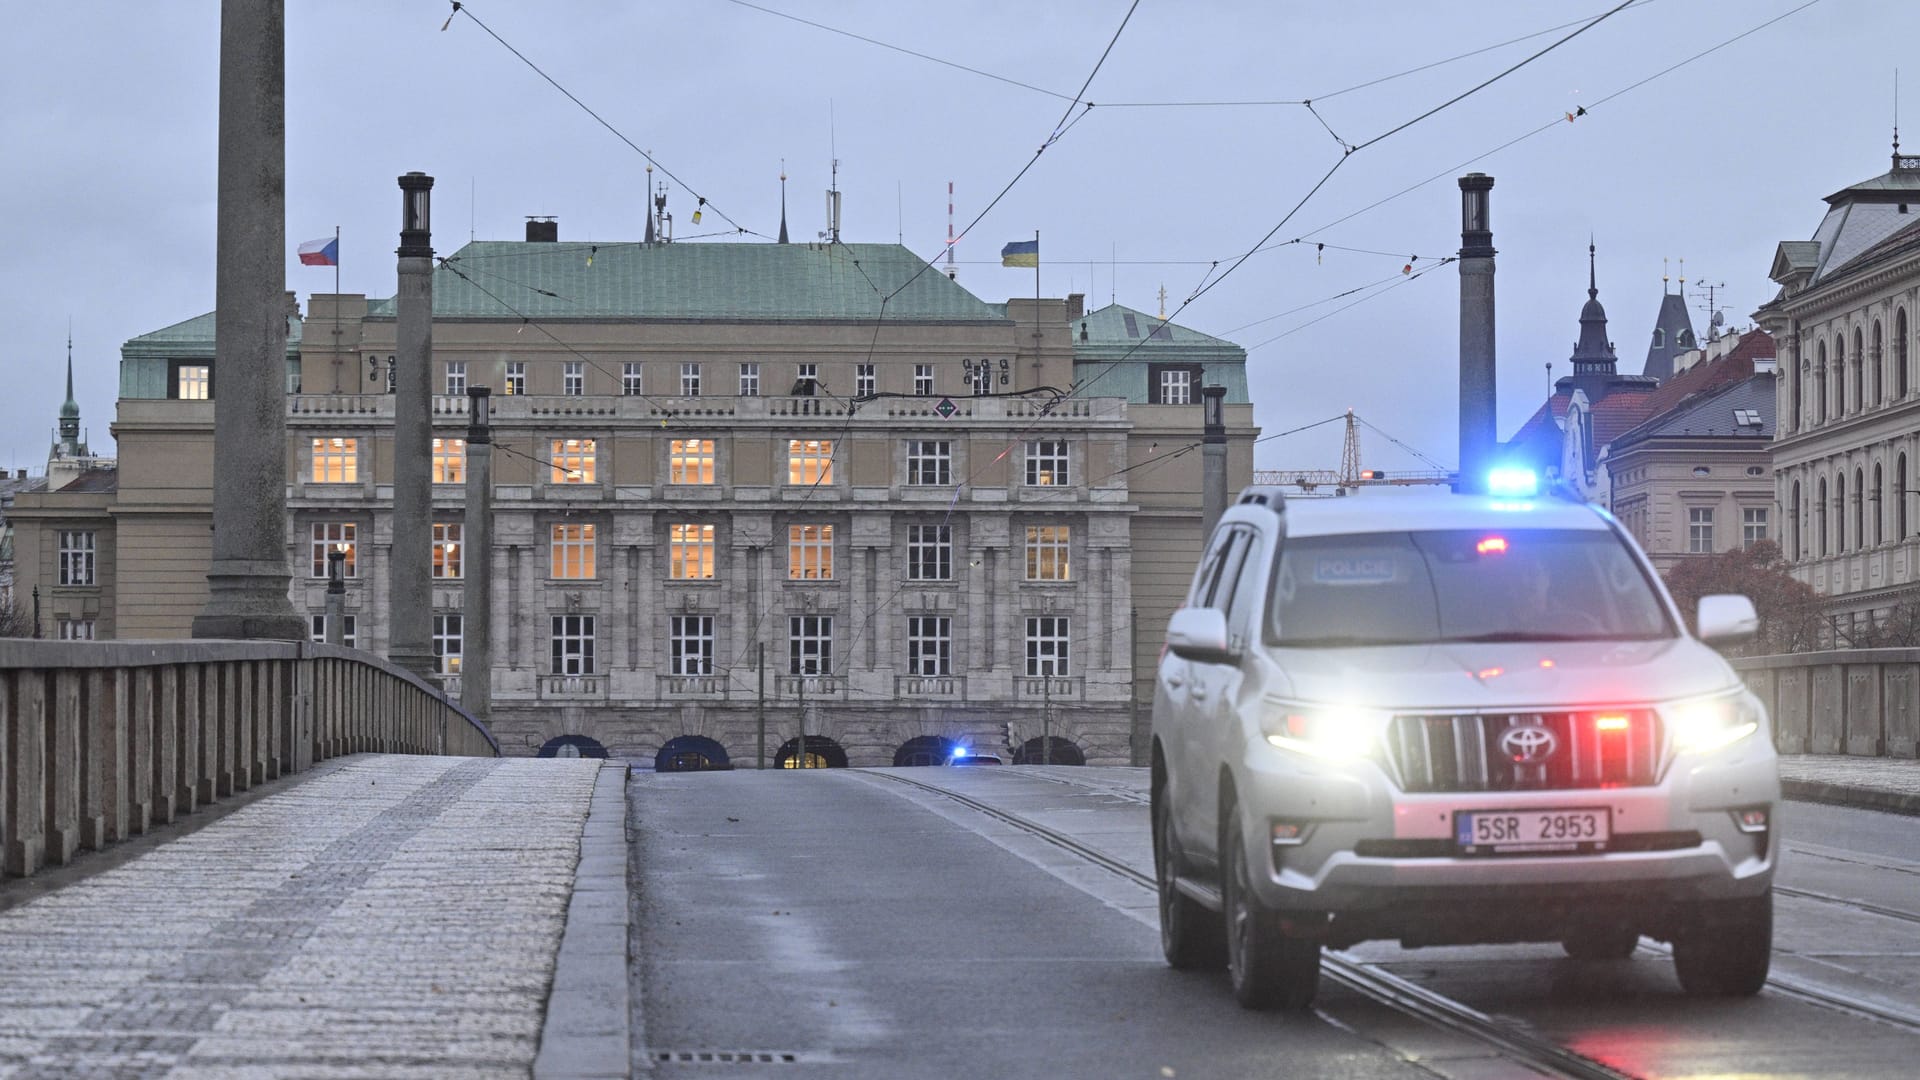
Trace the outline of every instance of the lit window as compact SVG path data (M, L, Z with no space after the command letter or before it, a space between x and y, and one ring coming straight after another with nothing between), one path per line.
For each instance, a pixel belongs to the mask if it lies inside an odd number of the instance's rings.
M1767 538L1768 524L1768 510L1764 508L1743 508L1743 545L1749 547Z
M1070 579L1069 549L1070 545L1070 527L1063 525L1051 526L1027 526L1025 532L1026 579L1034 581L1065 581Z
M908 621L908 674L920 676L944 676L950 674L951 635L951 618L943 616L909 616Z
M551 617L551 674L558 676L587 675L594 674L595 617L590 615L557 615Z
M1068 457L1067 443L1063 441L1040 440L1026 442L1025 467L1025 485L1030 486L1063 486L1069 484Z
M872 363L859 363L856 368L856 377L855 390L856 396L871 396L877 392L877 386L876 365Z
M828 580L833 577L832 524L822 525L795 525L789 527L789 578L793 580Z
M907 450L907 484L912 485L945 485L951 483L951 451L949 441L919 440L908 440L906 444Z
M465 464L466 444L464 439L435 437L432 441L432 482L436 484L461 484L465 482Z
M327 553L331 550L337 550L343 553L342 574L346 579L356 577L356 524L348 522L313 522L310 528L311 577L324 579L328 576Z
M670 674L678 676L712 675L714 652L714 617L710 615L684 615L670 617Z
M550 530L550 576L555 579L571 579L590 580L596 577L596 549L595 526L591 524L553 524Z
M817 676L831 673L832 617L825 615L789 616L789 674L797 676Z
M675 580L710 580L714 578L715 540L715 529L713 525L675 524L670 527L670 577Z
M714 468L715 456L713 439L675 439L670 442L669 483L674 484L713 484L715 480Z
M739 365L739 396L746 397L760 396L760 365L756 362L746 362Z
M916 364L914 368L914 395L919 396L930 396L934 394L934 367L930 364Z
M810 440L792 439L789 444L789 485L812 485L832 483L832 460L833 444L831 440Z
M95 636L95 621L91 619L71 619L61 618L58 625L58 639L63 640L93 640Z
M701 364L697 362L683 362L681 366L681 395L689 397L700 396L701 392Z
M563 394L567 396L584 396L584 363L580 361L565 361L563 365Z
M1187 370L1162 370L1160 374L1160 404L1190 404L1192 400L1192 372Z
M638 396L643 394L643 376L642 365L638 362L629 361L623 362L622 373L622 395L627 396Z
M59 584L63 586L91 586L96 584L96 535L93 530L78 531L59 531Z
M1694 553L1710 553L1714 552L1713 531L1713 508L1697 508L1689 508L1689 526L1688 551Z
M909 525L908 530L908 576L909 580L938 581L952 580L952 550L951 525Z
M323 612L310 615L310 632L311 640L316 643L326 643L326 616ZM344 614L342 618L343 627L342 645L346 647L354 647L356 643L356 617L351 614Z
M1064 616L1038 616L1026 618L1026 652L1025 673L1029 676L1065 676L1069 674L1069 618Z
M312 439L312 483L357 483L357 439L352 438L333 437Z
M432 577L436 579L457 579L463 577L461 544L463 528L460 523L435 523L432 527Z
M505 366L503 394L508 395L527 395L526 372L526 365L524 361L507 361Z
M433 631L432 640L435 659L435 670L437 674L459 674L461 670L463 617L456 613L436 613L433 617Z
M448 361L445 366L445 394L451 396L465 396L467 388L467 365L465 361Z
M595 484L596 445L594 439L552 439L551 444L551 473L550 482L554 484Z
M184 400L207 400L210 396L210 365L189 365L183 364L177 369L176 382L176 398Z

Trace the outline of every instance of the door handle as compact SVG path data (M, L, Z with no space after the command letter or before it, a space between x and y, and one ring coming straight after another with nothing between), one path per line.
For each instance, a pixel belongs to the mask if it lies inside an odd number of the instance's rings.
M1190 693L1191 697L1196 700L1202 700L1206 698L1207 694L1207 688L1205 682L1196 681Z
M1179 673L1174 673L1167 676L1166 681L1169 687L1176 689L1184 685L1185 680Z

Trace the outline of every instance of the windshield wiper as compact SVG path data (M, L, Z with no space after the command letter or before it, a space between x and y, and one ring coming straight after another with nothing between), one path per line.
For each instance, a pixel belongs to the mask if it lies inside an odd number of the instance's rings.
M1393 646L1431 643L1426 639L1365 637L1354 635L1327 635L1315 637L1284 638L1278 644L1283 647L1306 648L1357 647L1362 646Z

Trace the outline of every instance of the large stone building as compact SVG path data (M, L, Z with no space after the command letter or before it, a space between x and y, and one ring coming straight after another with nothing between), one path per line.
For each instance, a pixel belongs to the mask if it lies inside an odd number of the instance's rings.
M550 223L532 222L527 241L468 243L434 271L433 641L446 677L459 678L465 569L484 556L493 569L493 727L511 753L571 747L673 764L791 760L802 705L812 764L929 761L961 742L998 748L1008 723L1023 754L1104 763L1131 761L1165 621L1181 597L1200 547L1201 454L1177 452L1200 439L1202 382L1226 386L1230 487L1250 481L1253 429L1241 348L1118 306L1085 313L1080 297L985 303L899 245L561 243ZM102 552L90 595L102 637L182 637L205 602L215 389L211 314L128 341L122 352L118 486L85 499L43 494L33 508L42 580L58 576L60 536L91 530ZM293 604L324 631L326 552L345 551L348 643L386 652L392 536L394 301L320 294L290 323L287 463ZM473 554L462 546L467 386L494 389L494 550Z
M1779 341L1778 434L1773 448L1777 496L1786 516L1781 538L1796 575L1826 598L1835 640L1844 645L1894 610L1920 602L1920 517L1915 470L1920 467L1920 373L1913 368L1913 321L1920 316L1920 157L1900 156L1896 148L1890 171L1826 196L1827 211L1810 240L1780 242L1769 274L1781 291L1754 316Z

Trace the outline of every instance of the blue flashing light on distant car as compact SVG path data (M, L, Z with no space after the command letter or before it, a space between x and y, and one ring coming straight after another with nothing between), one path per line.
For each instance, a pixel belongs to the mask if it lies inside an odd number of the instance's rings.
M1533 470L1522 467L1504 466L1490 470L1487 479L1487 489L1489 494L1502 497L1523 497L1537 495L1539 488L1538 476Z

